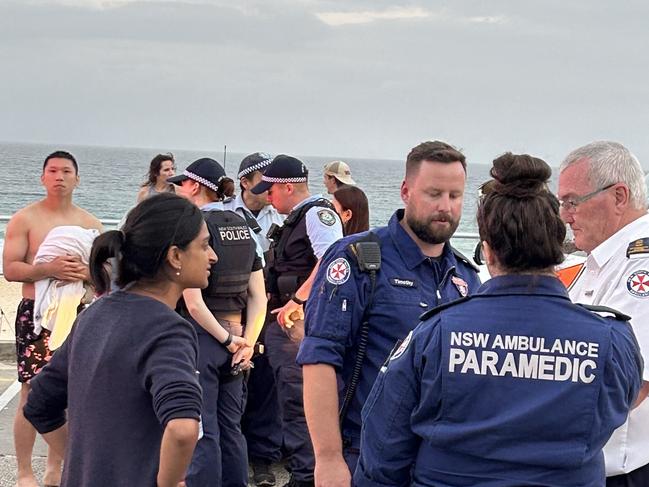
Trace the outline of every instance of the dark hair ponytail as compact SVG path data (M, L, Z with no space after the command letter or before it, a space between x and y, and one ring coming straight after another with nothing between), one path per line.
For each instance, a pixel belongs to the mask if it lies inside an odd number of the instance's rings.
M563 262L562 246L567 228L559 216L559 203L556 197L549 191L547 185L552 171L547 163L540 159L525 154L521 155L506 153L493 161L493 166L490 173L494 179L483 185L483 196L479 203L477 217L481 240L487 241L495 254L500 265L506 270L512 272L541 271Z
M122 230L115 230L106 232L95 239L90 255L90 273L95 287L100 294L110 289L110 277L107 267L107 260L113 257L117 259L117 276L116 283L121 287L144 278L155 279L165 264L168 249L174 245L184 250L199 234L203 220L200 210L188 200L170 193L162 193L145 199L129 212Z

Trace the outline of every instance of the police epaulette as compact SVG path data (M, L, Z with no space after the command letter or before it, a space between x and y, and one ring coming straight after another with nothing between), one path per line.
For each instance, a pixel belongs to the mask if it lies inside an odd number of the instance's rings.
M480 269L464 255L452 246L451 245L451 249L456 258L458 259L470 267L478 273L480 272Z
M436 314L457 304L465 302L471 299L473 296L469 295L446 303L444 303L423 313L419 318L419 321L424 321L428 319Z
M580 306L589 311L596 313L604 313L612 315L616 320L621 321L627 321L631 320L631 317L619 311L609 307L605 306L596 305L592 305L577 303Z
M629 244L626 253L626 257L628 258L632 255L645 254L649 254L649 238L642 238L634 241Z

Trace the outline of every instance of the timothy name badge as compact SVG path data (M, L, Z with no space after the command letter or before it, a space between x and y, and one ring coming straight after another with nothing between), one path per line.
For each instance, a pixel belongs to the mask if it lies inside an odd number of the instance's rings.
M335 224L336 220L335 216L331 210L326 209L322 209L317 212L318 217L320 221L324 224L328 226L332 226Z
M462 297L466 297L468 294L468 284L461 278L457 276L452 276L451 279L452 282L456 287L458 291Z
M645 270L640 270L635 272L634 272L628 277L627 282L627 288L630 294L639 297L645 297L649 296L649 272Z
M349 279L350 273L350 265L348 261L344 258L338 258L331 262L327 268L327 281L332 284L336 285L340 285L344 283Z
M415 281L410 279L400 278L391 278L389 281L391 285L398 287L413 288L417 287Z

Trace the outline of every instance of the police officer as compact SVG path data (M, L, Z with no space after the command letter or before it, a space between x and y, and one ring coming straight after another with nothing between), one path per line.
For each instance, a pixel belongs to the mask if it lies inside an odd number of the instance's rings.
M290 486L313 486L313 473L314 463L313 452L304 416L302 396L302 371L295 361L303 331L302 324L302 306L308 297L319 261L331 244L342 237L342 226L339 218L330 202L318 195L311 196L308 187L308 169L299 159L285 155L277 155L267 168L260 183L251 190L258 195L268 190L268 199L278 212L289 214L283 226L273 233L271 260L268 264L268 290L271 295L270 306L277 315L277 324L270 324L265 336L269 361L275 375L282 413L284 444L289 458L288 466L291 472Z
M407 158L405 179L402 184L401 195L406 209L395 212L387 226L371 233L347 237L332 247L323 260L315 282L306 317L306 335L298 356L298 363L302 365L305 379L305 407L316 456L316 484L321 485L348 485L357 461L360 436L360 412L380 367L397 340L403 338L413 328L422 312L441 303L460 298L477 289L479 282L475 267L447 243L459 224L466 178L465 156L447 143L436 141L422 143L411 150ZM374 274L365 267L373 265L364 258L372 252L364 252L361 243L371 243L373 238L380 248L380 269ZM336 379L336 372L341 372L344 388L339 396ZM339 407L342 417L342 432L339 426Z
M565 288L552 271L563 258L562 247L566 229L559 216L559 202L546 188L552 170L541 159L508 153L495 160L491 174L496 180L479 204L477 217L485 258L492 277L474 295L439 307L424 314L421 322L384 364L364 408L360 459L353 479L357 486L409 485L434 486L459 485L538 486L604 486L604 459L601 449L615 428L624 422L641 384L642 359L627 317L609 309L606 319L570 301Z
M568 282L570 297L576 302L613 307L630 316L632 325L641 347L645 352L644 395L649 390L649 301L649 271L649 221L646 186L643 170L637 158L623 145L610 141L598 141L579 148L569 154L560 167L559 184L559 196L561 200L561 216L573 229L576 247L588 254L584 266L572 266L572 282ZM604 449L606 461L607 487L632 487L649 485L649 400L645 402L631 412L627 423L616 431Z
M247 441L248 455L253 473L252 481L259 486L274 486L276 479L269 465L281 461L282 432L275 380L266 354L262 353L253 357L254 370L248 375L246 408L242 420L242 429ZM250 190L261 181L262 175L273 158L266 153L256 152L245 157L241 162L238 174L241 192L234 198L224 201L224 208L234 211L245 219L263 248L264 252L268 251L271 242L266 235L273 224L280 226L285 218L268 202L267 193L253 194ZM259 339L263 344L267 319Z
M210 243L219 260L211 267L208 287L204 290L194 289L184 291L184 316L195 325L199 343L199 378L203 393L202 426L204 435L197 444L186 478L187 487L231 486L242 487L247 486L248 470L245 439L242 434L240 424L244 401L243 376L240 371L249 368L254 345L263 324L267 303L264 284L261 257L256 251L255 241L245 220L233 212L221 210L225 172L214 159L204 158L191 163L182 174L167 180L178 186L177 193L187 198L202 209L211 236ZM242 324L242 311L246 312L245 334Z

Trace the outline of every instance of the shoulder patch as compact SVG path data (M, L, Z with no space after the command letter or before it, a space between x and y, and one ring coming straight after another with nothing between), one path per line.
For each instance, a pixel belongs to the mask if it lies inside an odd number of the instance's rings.
M468 285L465 280L458 276L453 275L451 278L452 283L453 283L462 297L466 297L468 294L468 289L469 291Z
M320 221L320 222L328 226L332 226L336 223L336 219L335 216L331 210L327 209L322 209L317 212L317 214Z
M407 349L410 342L414 331L410 331L409 333L397 349L390 357L390 361L395 360L402 356L405 352Z
M639 270L634 272L628 277L627 282L627 286L628 292L634 296L639 297L645 297L649 296L649 272L646 270Z
M627 258L631 258L631 256L639 255L643 255L649 254L649 238L642 238L634 241L630 243L627 249L626 254Z
M349 279L351 272L350 263L344 258L340 257L331 262L327 268L326 275L328 282L335 285L340 285L344 283Z

